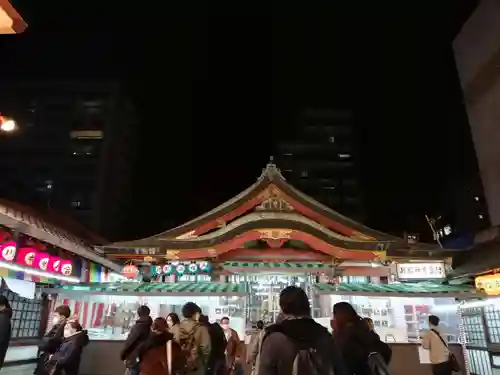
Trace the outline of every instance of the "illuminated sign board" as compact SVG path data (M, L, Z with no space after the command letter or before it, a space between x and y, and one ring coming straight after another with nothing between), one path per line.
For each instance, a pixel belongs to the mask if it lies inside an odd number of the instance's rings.
M492 274L494 275L479 276L475 278L475 285L476 289L480 290L484 290L486 294L491 295L500 295L500 274Z
M435 262L431 263L399 263L396 265L397 269L397 275L398 279L407 280L415 280L444 279L446 276L446 274L444 262Z

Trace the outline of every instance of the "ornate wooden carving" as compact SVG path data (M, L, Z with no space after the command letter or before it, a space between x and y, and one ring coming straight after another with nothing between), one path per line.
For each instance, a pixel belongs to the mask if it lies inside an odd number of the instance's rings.
M167 250L165 256L166 259L172 260L176 260L180 259L179 256L180 251L176 250Z
M262 203L255 207L257 211L271 211L286 212L290 212L295 211L293 207L290 203L285 200L280 190L274 185L270 185L270 186L260 194L263 199Z
M287 240L291 238L291 236L292 230L280 229L261 229L257 231L260 233L260 239L267 240L265 239L280 240Z

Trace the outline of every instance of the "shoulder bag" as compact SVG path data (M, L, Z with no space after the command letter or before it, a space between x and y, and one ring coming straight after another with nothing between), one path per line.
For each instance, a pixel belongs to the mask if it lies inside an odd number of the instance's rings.
M459 372L460 370L460 366L454 354L452 353L447 344L441 336L436 330L432 329L431 330L433 332L437 335L440 340L444 346L448 349L449 353L448 364L449 362L450 367L453 372Z

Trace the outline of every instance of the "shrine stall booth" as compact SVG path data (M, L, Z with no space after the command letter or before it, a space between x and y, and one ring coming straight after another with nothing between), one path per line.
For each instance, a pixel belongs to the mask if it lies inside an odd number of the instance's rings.
M88 330L90 341L84 352L84 357L81 362L81 373L101 375L106 374L116 374L123 370L123 364L119 359L123 343L129 333L132 326L137 318L136 313L139 306L146 305L151 309L151 318L165 317L173 311L182 317L181 310L183 305L188 302L193 302L199 305L211 321L217 321L226 316L230 318L232 327L242 339L245 333L247 295L244 284L238 284L203 282L179 282L174 283L149 283L137 282L95 283L83 285L63 285L44 290L57 305L64 304L72 306L82 312L80 321L84 329ZM93 366L99 364L98 368Z
M467 359L463 345L463 329L459 309L459 301L467 301L476 299L482 295L467 287L424 283L412 284L395 283L391 284L341 284L337 285L327 284L315 284L315 291L326 304L332 306L338 302L344 301L351 303L361 317L369 317L373 320L376 332L380 335L381 339L389 344L393 351L392 361L390 365L392 373L419 374L431 374L429 355L427 351L422 349L420 344L423 333L429 329L428 320L428 315L437 315L441 319L440 326L449 342L450 348L462 364L463 374L465 374ZM330 316L323 316L315 320L328 328Z
M4 363L16 363L36 359L39 340L46 331L53 305L47 295L42 292L43 287L63 284L74 285L84 281L102 281L110 278L113 273L119 274L121 267L101 256L89 246L90 240L84 240L39 218L26 207L0 199L0 294L6 296L12 309L12 335ZM17 229L23 227L23 232Z

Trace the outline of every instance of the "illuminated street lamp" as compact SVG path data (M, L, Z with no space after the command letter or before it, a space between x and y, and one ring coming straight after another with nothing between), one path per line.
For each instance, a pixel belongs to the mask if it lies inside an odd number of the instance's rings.
M3 132L7 132L7 133L15 131L17 129L17 125L16 123L13 119L2 117L4 116L0 116L0 130Z

